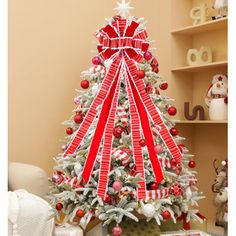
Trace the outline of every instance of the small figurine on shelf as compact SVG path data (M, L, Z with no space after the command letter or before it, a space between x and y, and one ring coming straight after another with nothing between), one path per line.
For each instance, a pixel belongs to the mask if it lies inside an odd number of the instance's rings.
M213 78L212 82L207 92L207 97L206 95L205 102L206 104L209 108L209 114L210 120L227 120L227 114L228 94L228 89L227 78L226 76L221 74L216 74Z
M223 18L221 17L226 17L228 14L228 0L214 0L213 7L213 8L217 10L217 15L212 17L213 20Z
M226 236L227 235L228 223L227 214L228 216L228 163L226 159L226 161L222 161L221 166L222 167L216 167L216 161L215 159L213 165L217 176L216 176L214 184L212 186L212 191L217 194L216 195L214 201L214 202L217 207L216 219L215 226L219 226L224 228L224 235Z

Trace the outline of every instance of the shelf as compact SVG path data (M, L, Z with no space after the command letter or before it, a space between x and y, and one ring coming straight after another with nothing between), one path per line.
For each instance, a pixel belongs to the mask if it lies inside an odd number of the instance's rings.
M219 19L217 20L213 20L205 23L189 26L181 28L172 31L170 32L174 35L192 35L215 30L223 29L227 28L228 20L227 16L226 18Z
M227 124L228 122L227 120L223 121L219 121L207 120L179 120L174 122L177 124Z
M218 62L214 62L207 64L200 65L196 66L187 66L175 68L170 71L174 72L195 72L199 71L206 70L213 68L222 67L227 67L228 63L228 61L220 61Z

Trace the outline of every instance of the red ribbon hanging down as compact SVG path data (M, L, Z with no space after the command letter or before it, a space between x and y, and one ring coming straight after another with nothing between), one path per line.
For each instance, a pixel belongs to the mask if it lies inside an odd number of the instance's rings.
M136 127L140 131L140 122L142 127L144 136L147 142L148 151L156 179L160 183L163 179L163 174L158 159L154 150L154 142L148 118L148 114L153 120L153 121L161 127L160 135L173 156L178 160L181 159L176 151L177 147L173 139L166 134L167 129L156 108L151 99L145 90L145 85L142 80L138 80L136 74L137 68L136 63L140 63L143 58L143 53L148 50L149 43L147 39L146 31L137 29L139 25L136 21L128 22L125 19L116 19L110 24L100 30L98 34L99 42L98 48L99 54L103 60L109 59L113 60L110 68L104 78L100 89L98 93L86 115L84 120L77 131L64 156L75 153L81 142L86 135L94 119L98 112L98 106L102 105L100 114L97 125L82 175L85 182L89 181L101 140L105 132L103 147L103 153L101 163L101 174L98 187L98 196L105 198L108 179L108 173L110 164L111 146L113 138L111 134L114 126L114 119L117 108L117 102L119 90L119 80L121 71L121 60L128 72L128 77L126 80L129 90L129 101L134 104L131 109L133 117L140 119L132 119L133 132L132 137L136 141L132 143L135 151L134 162L139 165L137 173L141 173L144 178L144 171L141 147L136 144L141 135L134 135ZM141 187L138 191L139 194L138 199L146 199L146 186L145 179L140 182Z
M120 89L120 85L121 73L119 77L117 80L114 96L112 102L108 105L111 105L111 107L105 129L103 145L102 152L102 157L101 162L99 179L98 184L98 189L97 194L103 199L105 198L107 191L108 180L108 176L110 168L111 155L113 138L113 130L115 123L115 118L118 105L118 101Z
M136 96L140 98L139 100L147 110L150 117L154 123L160 127L158 131L162 139L172 156L177 162L177 163L181 163L182 159L182 155L173 138L170 133L161 116L158 110L148 93L146 93L145 87L145 82L137 77L136 73L137 69L137 67L133 61L128 59L126 60L127 66L127 71L135 89L137 92L138 96Z
M139 186L141 187L137 189L137 198L138 200L142 199L146 199L146 185L144 168L143 155L142 150L140 146L141 134L141 122L138 114L138 110L135 104L134 98L132 92L128 79L127 74L125 74L125 82L127 90L129 102L130 112L130 121L131 133L132 139L131 137L132 142L133 152L133 156L134 162L136 166L136 171L137 173L141 173L141 176L142 180L138 181Z

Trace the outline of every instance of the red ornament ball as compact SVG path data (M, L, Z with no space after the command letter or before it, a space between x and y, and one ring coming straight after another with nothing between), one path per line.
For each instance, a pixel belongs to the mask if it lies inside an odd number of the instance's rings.
M76 114L74 117L74 122L78 124L80 124L83 120L83 115L81 114Z
M123 185L123 183L122 182L118 180L119 181L115 181L112 186L115 191L120 191L122 189Z
M138 78L143 79L145 76L145 71L143 70L138 70L136 74L137 74Z
M163 219L169 219L171 215L170 216L170 212L166 210L167 211L165 211L162 213Z
M57 211L61 211L63 207L63 204L61 203L57 203L56 206Z
M166 90L168 87L168 83L166 82L161 84L160 83L159 88L162 90Z
M155 145L154 149L157 154L159 154L163 152L163 146L159 144Z
M170 164L172 168L175 167L176 167L177 163L176 159L172 158L170 161Z
M178 196L182 195L183 191L181 185L177 183L175 183L171 188L171 194L176 195L174 196Z
M151 184L150 182L149 188L152 190L157 190L159 185L157 182L152 182Z
M149 51L148 51L144 53L144 56L145 60L149 61L149 60L153 59L151 58L153 57L151 52Z
M87 89L89 86L89 81L85 79L86 80L82 80L81 82L81 86L83 89Z
M116 126L113 130L113 135L117 138L121 138L122 134L124 130L125 129L121 126Z
M81 218L82 217L84 216L84 211L80 209L78 211L77 209L76 216Z
M228 104L228 97L225 97L224 99L224 103L227 104Z
M168 114L171 116L172 116L176 115L177 111L177 110L174 106L170 106L167 110Z
M139 142L140 146L142 147L146 146L146 142L145 139L141 139Z
M191 168L195 168L196 166L196 162L194 160L190 160L192 161L189 161L188 166Z
M62 175L55 173L52 177L52 182L54 182L56 184L61 184L64 179Z
M66 130L66 133L69 135L73 134L73 129L70 127L69 126Z
M115 226L112 230L112 232L114 236L121 236L122 234L122 228L121 227L117 225L118 226Z
M110 195L107 194L104 200L105 203L110 203L111 202L111 198Z
M170 130L171 135L173 136L177 136L179 132L177 128L172 127Z
M101 62L101 60L99 56L94 56L92 59L92 63L95 65L99 65Z

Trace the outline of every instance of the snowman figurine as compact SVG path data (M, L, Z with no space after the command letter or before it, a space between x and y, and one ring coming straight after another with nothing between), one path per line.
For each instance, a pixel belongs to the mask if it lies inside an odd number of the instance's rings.
M209 88L207 93L207 97L205 98L205 102L206 104L209 108L209 114L210 120L220 121L221 120L227 120L227 113L228 93L228 87L227 78L225 75L219 74L213 77L212 83Z
M213 5L213 7L216 11L217 9L217 16L215 16L214 15L213 20L222 18L223 17L227 16L228 12L227 13L228 9L227 10L228 6L228 0L214 0Z

